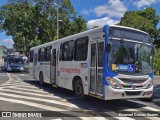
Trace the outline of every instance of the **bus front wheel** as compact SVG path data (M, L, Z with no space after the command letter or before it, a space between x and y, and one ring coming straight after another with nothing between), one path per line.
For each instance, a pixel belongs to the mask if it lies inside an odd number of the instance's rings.
M83 100L84 100L85 96L82 82L79 78L75 83L75 87L74 91L75 89L75 94L78 99Z
M43 74L41 71L39 76L40 84L40 85L44 85Z

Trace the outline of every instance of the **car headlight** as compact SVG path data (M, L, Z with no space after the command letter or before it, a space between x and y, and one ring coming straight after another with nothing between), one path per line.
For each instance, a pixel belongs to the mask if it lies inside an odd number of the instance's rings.
M106 77L107 82L108 81L112 88L116 89L120 89L121 88L118 83L119 82L117 82L113 79L109 77Z
M153 80L152 80L147 84L146 89L151 88L153 84Z

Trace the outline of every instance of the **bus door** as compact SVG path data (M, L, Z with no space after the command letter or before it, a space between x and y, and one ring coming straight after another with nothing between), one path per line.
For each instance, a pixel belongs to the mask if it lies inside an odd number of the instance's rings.
M34 54L33 58L34 56L33 63L33 78L36 78L37 72L38 72L37 69L38 71L37 66L37 62L38 56L39 55L35 54Z
M56 83L56 49L52 49L51 54L51 68L50 77L51 75L50 79L51 77L51 83Z
M102 95L102 85L103 81L102 83L103 77L103 61L104 45L104 41L100 41L96 40L97 41L91 42L91 53L90 68L90 93L97 95L103 96Z

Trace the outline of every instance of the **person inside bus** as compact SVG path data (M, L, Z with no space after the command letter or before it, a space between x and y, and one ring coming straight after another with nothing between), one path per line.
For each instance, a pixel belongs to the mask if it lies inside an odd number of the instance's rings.
M132 49L130 47L127 51L127 56L123 58L123 62L126 64L133 64L134 62L133 57L132 59L132 55L131 52L132 54Z

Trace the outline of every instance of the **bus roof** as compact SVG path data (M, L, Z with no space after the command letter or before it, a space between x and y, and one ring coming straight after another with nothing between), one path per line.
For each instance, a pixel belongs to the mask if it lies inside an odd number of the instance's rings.
M53 43L54 42L54 43L66 41L64 40L68 39L73 40L74 37L77 37L81 35L81 36L86 35L92 33L98 32L102 32L103 31L103 27L100 27L96 28L89 30L79 33L65 37L57 40L45 43L41 45L37 46L31 48L31 50L45 46L47 46Z
M109 26L111 27L124 28L137 31L147 34L149 34L147 32L137 29L129 27L117 25L111 25L113 26Z
M31 48L30 50L32 50L43 47L44 45L44 47L47 46L51 45L51 44L59 42L63 42L67 39L71 39L70 40L74 39L74 37L76 37L86 35L92 33L98 32L102 32L104 27L108 25L106 25L101 27L100 27L88 30L87 30L83 32L68 36L57 40L45 43ZM147 34L149 33L133 28L124 26L114 25L110 25L112 26L108 26L111 27L124 28L137 31Z

